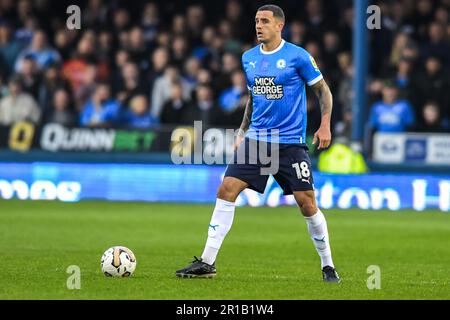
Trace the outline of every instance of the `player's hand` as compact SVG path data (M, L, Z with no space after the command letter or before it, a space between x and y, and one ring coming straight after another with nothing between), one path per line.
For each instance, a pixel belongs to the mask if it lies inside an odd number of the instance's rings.
M235 151L237 150L239 146L242 142L244 140L245 136L239 135L237 135L235 139L235 141L233 145L233 150Z
M331 140L331 132L329 127L325 126L321 126L316 132L314 135L313 142L314 146L319 140L318 150L327 148L330 146Z

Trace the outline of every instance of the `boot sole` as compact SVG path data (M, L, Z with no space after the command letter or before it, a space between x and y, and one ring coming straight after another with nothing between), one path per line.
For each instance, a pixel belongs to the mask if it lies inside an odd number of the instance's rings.
M213 278L217 275L215 274L205 274L201 275L187 274L176 274L177 277L184 278Z

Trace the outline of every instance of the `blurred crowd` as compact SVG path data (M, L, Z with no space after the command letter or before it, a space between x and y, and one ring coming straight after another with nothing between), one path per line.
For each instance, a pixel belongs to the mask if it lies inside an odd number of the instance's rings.
M204 125L236 128L240 125L247 98L246 80L241 68L241 54L256 44L254 29L254 15L257 8L266 2L229 0L225 1L107 1L97 0L75 1L81 7L81 30L68 30L66 8L74 1L26 0L0 0L0 126L24 120L40 123L54 122L69 126L147 128L167 124L192 124L194 120L202 120ZM370 30L370 80L367 87L370 113L366 115L367 127L373 131L415 131L438 132L449 131L450 105L450 0L386 0L374 2L381 7L381 30ZM285 11L287 20L282 38L305 48L314 56L334 95L333 127L336 135L350 138L352 122L352 81L354 73L352 62L352 27L354 16L351 0L287 0L277 2ZM320 122L320 107L309 91L308 114L309 132L316 130Z

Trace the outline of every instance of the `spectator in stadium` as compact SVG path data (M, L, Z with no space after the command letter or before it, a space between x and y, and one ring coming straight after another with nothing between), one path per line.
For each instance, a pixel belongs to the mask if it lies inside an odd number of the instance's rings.
M326 68L329 70L337 69L338 65L337 58L338 54L340 51L340 37L336 31L332 30L329 30L324 33L323 38L323 53L322 58Z
M141 21L141 25L143 32L144 40L147 45L153 44L157 36L158 32L160 16L158 6L154 3L150 2L145 4L142 13Z
M443 26L448 26L450 23L450 12L447 3L447 9L444 4L441 4L436 10L435 12L434 21Z
M119 90L116 96L118 101L124 106L129 106L131 98L136 95L145 94L149 91L144 85L144 81L142 81L140 75L138 67L136 63L132 62L127 62L122 66L121 75L121 86L118 88Z
M183 67L185 62L186 56L187 56L189 51L189 47L187 42L187 38L186 38L182 36L177 36L172 40L171 49L171 54L172 52L171 58L172 64L174 64L180 71Z
M194 47L192 51L192 55L202 60L205 64L205 65L209 65L210 60L212 55L212 50L211 50L214 39L217 37L215 28L214 27L210 25L205 27L202 32L202 42L198 46Z
M31 15L25 18L27 19L23 21L21 21L21 27L15 31L14 35L14 39L15 39L23 43L25 47L26 46L29 45L32 40L35 33L37 32L39 24L39 21L37 17L33 15Z
M125 48L130 54L131 60L137 65L140 70L148 70L149 66L148 58L150 53L147 48L144 37L143 31L140 26L135 26L128 32L128 43Z
M122 74L123 66L127 63L131 61L131 57L128 51L124 49L118 49L115 53L114 58L114 62L111 67L110 78L111 88L113 93L116 94L120 89L122 85L123 80L122 79Z
M299 20L293 20L288 26L288 32L289 36L288 37L290 42L295 44L299 46L303 46L305 44L306 40L306 36L307 30L305 25L303 21Z
M87 7L85 11L83 11L82 20L82 25L89 28L98 29L106 23L107 19L107 7L104 6L102 0L88 0Z
M352 108L350 107L345 107L342 111L342 119L335 124L334 131L335 139L334 139L336 143L349 144L352 138L352 127L353 117Z
M418 126L417 131L422 132L440 133L441 132L450 132L450 130L443 125L446 121L448 125L448 119L442 119L440 112L440 106L435 102L431 101L426 103L422 110L423 110L423 119L422 123Z
M127 9L123 8L124 7L120 7L116 9L115 9L113 13L112 12L113 17L113 21L112 30L114 34L118 35L122 32L128 30L130 25L130 15Z
M412 83L413 63L410 59L406 58L401 58L398 63L396 73L394 76L395 80L400 92L399 95L400 97L411 101L412 97Z
M67 79L71 85L73 91L76 92L79 90L85 79L89 61L92 60L92 55L94 54L95 46L93 42L87 38L82 38L77 44L77 49L72 58L64 62L62 71L65 79Z
M34 99L38 99L38 93L41 80L40 74L38 70L37 63L33 55L28 55L23 58L22 62L22 66L21 70L17 74L20 76L22 84L22 89L26 92L32 95Z
M79 110L83 107L90 98L96 87L98 81L100 80L98 75L99 69L97 65L93 63L88 63L84 72L82 81L78 87L79 90L73 91L73 95L76 109Z
M37 30L33 35L32 41L29 47L25 48L18 56L14 68L16 72L21 72L23 65L23 60L27 57L32 56L36 61L38 69L42 69L51 64L60 62L61 58L60 54L54 49L48 45L46 33L42 30Z
M28 121L36 124L39 122L41 115L41 111L34 98L29 94L22 91L22 84L19 76L12 76L9 81L8 86L8 90L9 94L0 99L0 125L8 126L21 121Z
M246 96L247 89L245 76L242 71L237 70L232 73L231 78L232 86L226 89L220 94L219 99L219 105L223 111L230 113L241 103L242 96Z
M219 24L218 30L220 35L223 39L224 43L224 49L229 52L231 52L237 54L241 53L242 43L238 39L234 37L233 30L231 23L231 22L225 19L222 19Z
M0 20L0 56L5 63L5 68L0 72L7 76L9 76L13 71L13 67L16 59L19 54L23 48L23 44L17 40L13 38L12 32L12 27L11 23L5 20Z
M165 102L170 98L173 84L177 82L181 83L183 91L183 98L188 100L190 98L192 85L188 81L181 76L179 70L175 66L171 65L164 70L164 74L157 78L154 83L152 90L151 113L154 118L159 119L162 108Z
M388 79L385 83L382 89L382 101L377 102L371 107L369 121L369 126L371 130L381 132L406 132L413 126L415 117L411 106L407 100L398 100L398 89L394 81Z
M447 72L443 70L442 64L439 58L431 55L425 62L425 68L424 72L418 74L415 79L415 83L413 84L414 104L418 106L423 106L430 99L436 101L440 106L447 107L441 111L441 116L450 116L450 111L448 107L450 103L450 81Z
M168 65L170 58L169 50L165 47L160 46L156 48L151 55L151 60L150 69L146 76L148 82L150 87L153 87L154 81L163 74L165 69Z
M220 108L215 102L213 96L212 88L206 85L198 85L195 90L195 97L194 101L190 103L187 109L184 117L186 122L191 125L194 125L194 121L202 121L203 127L216 126L222 125L224 121L224 117L223 113Z
M22 23L25 22L28 17L32 15L33 7L32 9L31 1L27 0L19 0L17 4L17 16L18 20L22 22Z
M43 79L40 84L39 91L38 101L41 108L45 118L47 113L53 109L52 105L54 102L54 96L56 91L62 88L66 89L67 91L70 90L70 86L62 77L61 70L60 66L56 65L51 65L44 70Z
M203 68L198 72L197 77L197 84L203 84L212 86L212 75L211 73L208 69L204 68Z
M184 67L184 76L187 81L193 86L195 86L197 82L197 76L201 68L201 62L197 57L193 56L190 56L186 61Z
M110 127L117 124L119 119L120 111L120 104L116 101L110 98L110 88L108 84L104 83L98 83L94 91L91 99L83 108L80 115L80 125L87 127Z
M420 0L416 2L416 14L414 18L414 26L416 31L417 29L417 34L420 40L424 40L426 37L428 24L432 21L433 17L433 5L432 0Z
M395 37L393 43L391 47L390 58L390 66L393 67L397 66L400 60L403 56L404 49L409 45L413 42L412 41L407 33L403 32L399 32Z
M201 42L202 30L204 26L205 18L205 14L203 6L197 4L193 4L188 7L186 11L186 19L189 38L189 42L194 46L198 46Z
M64 88L59 88L54 91L52 98L52 102L51 109L45 117L45 123L57 123L68 127L77 125L77 116L73 111L73 107L71 104L71 99L68 91Z
M335 82L338 83L337 90L336 89L337 97L336 101L341 110L347 110L351 109L353 96L353 74L354 72L350 53L345 51L338 54L337 60L338 58L339 71L335 77Z
M123 113L121 124L128 128L139 129L147 129L152 127L158 124L157 120L151 116L150 111L149 113L148 99L145 95L141 94L140 95L136 95L131 98L129 108Z
M183 99L182 85L179 83L174 83L172 86L172 90L170 99L163 106L160 118L160 122L166 124L189 124L185 120L185 116L188 106L188 102Z
M307 0L306 5L306 20L311 37L315 39L319 39L324 32L327 26L327 20L332 21L326 18L326 17L322 0Z
M89 30L84 32L81 38L77 44L77 49L72 58L64 62L62 71L64 78L68 80L71 85L77 107L80 107L85 101L85 93L86 86L91 86L91 82L94 74L95 74L95 81L99 81L103 82L107 81L110 72L107 64L103 61L100 62L96 54L96 35L91 31Z
M98 36L98 46L97 53L99 57L100 61L104 61L108 63L110 69L114 68L113 67L114 55L115 48L114 47L114 40L113 36L109 30L101 30Z
M228 88L231 84L231 76L234 71L241 70L240 60L238 59L236 55L230 52L225 52L222 57L221 69L219 74L216 78L216 83L215 89L220 92Z
M173 36L180 36L184 37L187 36L186 18L183 14L179 13L174 15L172 21L171 28L171 32Z
M68 30L65 26L55 31L53 43L54 41L55 49L61 54L62 61L66 61L71 58L72 51L74 46L76 46L75 42L77 34L77 30Z
M237 0L228 0L226 4L225 11L225 16L226 20L230 22L231 29L231 33L235 39L247 40L253 38L253 33L250 32L249 28L245 28L241 27L251 25L250 16L246 15L242 4Z
M339 33L341 36L341 45L342 49L347 51L351 51L352 47L352 38L354 22L354 12L353 7L347 4L345 8L343 10L341 15L342 17L338 23Z
M224 45L224 41L222 37L220 34L216 34L216 35L213 39L210 48L210 55L208 61L207 67L211 72L216 73L220 73L223 66L223 56L225 52Z
M436 22L432 22L429 26L428 30L428 41L423 43L422 52L423 57L436 56L446 67L449 56L450 46L448 41L446 38L446 32L444 28L441 24Z
M157 33L157 34L155 42L155 46L158 47L170 48L171 42L171 35L169 31L165 30L162 30Z
M306 42L305 48L309 53L310 51L310 55L313 56L319 66L319 68L323 68L320 66L320 62L322 59L322 53L320 45L318 41L313 40Z

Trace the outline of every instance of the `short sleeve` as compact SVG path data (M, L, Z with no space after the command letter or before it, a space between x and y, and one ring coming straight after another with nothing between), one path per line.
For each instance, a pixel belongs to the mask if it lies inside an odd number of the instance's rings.
M299 74L308 86L312 86L318 82L323 79L322 73L321 73L315 60L306 50L300 48L297 65L297 70Z

